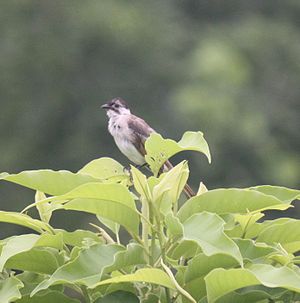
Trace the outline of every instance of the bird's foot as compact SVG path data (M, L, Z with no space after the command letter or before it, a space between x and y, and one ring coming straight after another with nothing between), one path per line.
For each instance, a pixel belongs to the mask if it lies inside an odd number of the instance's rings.
M131 173L130 167L123 167L123 173L128 175L132 174Z

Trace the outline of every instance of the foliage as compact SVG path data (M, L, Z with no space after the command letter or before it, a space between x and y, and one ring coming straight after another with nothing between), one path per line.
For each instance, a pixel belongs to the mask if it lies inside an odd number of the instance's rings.
M20 184L36 191L34 203L28 206L21 213L0 211L0 221L30 228L32 232L3 239L0 243L0 302L5 303L44 303L57 301L64 303L88 302L92 303L133 302L153 303L222 302L296 302L300 297L300 281L299 258L296 253L300 251L300 220L285 218L267 221L262 219L266 210L283 210L292 207L292 201L300 198L300 191L277 186L262 186L240 189L235 188L207 190L202 182L196 196L184 201L181 194L188 178L189 170L187 162L183 161L167 172L159 174L160 168L164 161L180 151L192 150L204 153L210 161L210 151L201 132L186 132L179 143L154 134L146 142L147 160L153 174L149 176L132 166L130 175L121 165L111 158L100 158L89 163L78 172L44 170L26 171L16 174L1 173L0 178L4 181ZM86 212L95 215L99 221L99 225L92 224L98 232L78 229L72 232L55 228L50 223L53 214L60 210ZM125 229L129 235L129 241L119 237L120 228ZM36 219L28 214L33 207L37 208L40 218Z

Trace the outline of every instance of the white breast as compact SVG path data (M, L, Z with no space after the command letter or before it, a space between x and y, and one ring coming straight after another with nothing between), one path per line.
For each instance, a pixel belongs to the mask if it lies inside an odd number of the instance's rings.
M128 127L127 122L127 118L122 115L121 115L111 118L110 118L109 122L108 129L114 139L116 144L120 150L129 160L138 165L143 165L145 162L144 156L139 152L131 142L130 140L132 137L131 131Z

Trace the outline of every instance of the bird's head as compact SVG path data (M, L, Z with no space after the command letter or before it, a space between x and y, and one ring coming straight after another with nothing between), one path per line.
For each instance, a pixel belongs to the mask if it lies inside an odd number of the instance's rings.
M123 115L130 114L130 110L128 107L127 103L121 98L115 98L113 99L107 103L101 106L101 108L105 109L107 113L108 117L110 117L118 115Z

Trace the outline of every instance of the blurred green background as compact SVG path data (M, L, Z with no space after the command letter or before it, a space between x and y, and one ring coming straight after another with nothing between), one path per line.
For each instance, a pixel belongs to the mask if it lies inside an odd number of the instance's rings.
M213 160L210 166L204 157L192 153L183 156L190 159L191 183L195 188L201 180L210 188L235 186L240 187L261 184L269 184L298 187L300 178L299 137L300 121L300 1L294 0L251 1L231 0L223 1L167 0L163 1L127 0L42 0L2 0L0 4L0 140L0 170L12 173L28 169L50 168L76 171L93 159L104 156L114 157L124 165L128 165L127 159L121 155L107 131L107 119L99 106L114 97L120 96L127 100L135 114L143 117L154 128L164 136L178 140L185 130L201 130L210 144ZM18 186L2 182L0 186L0 209L18 211L33 200L33 193ZM76 214L70 218L57 214L54 224L58 226L68 223L71 229L74 220L82 219ZM13 227L1 226L3 232L9 232Z

